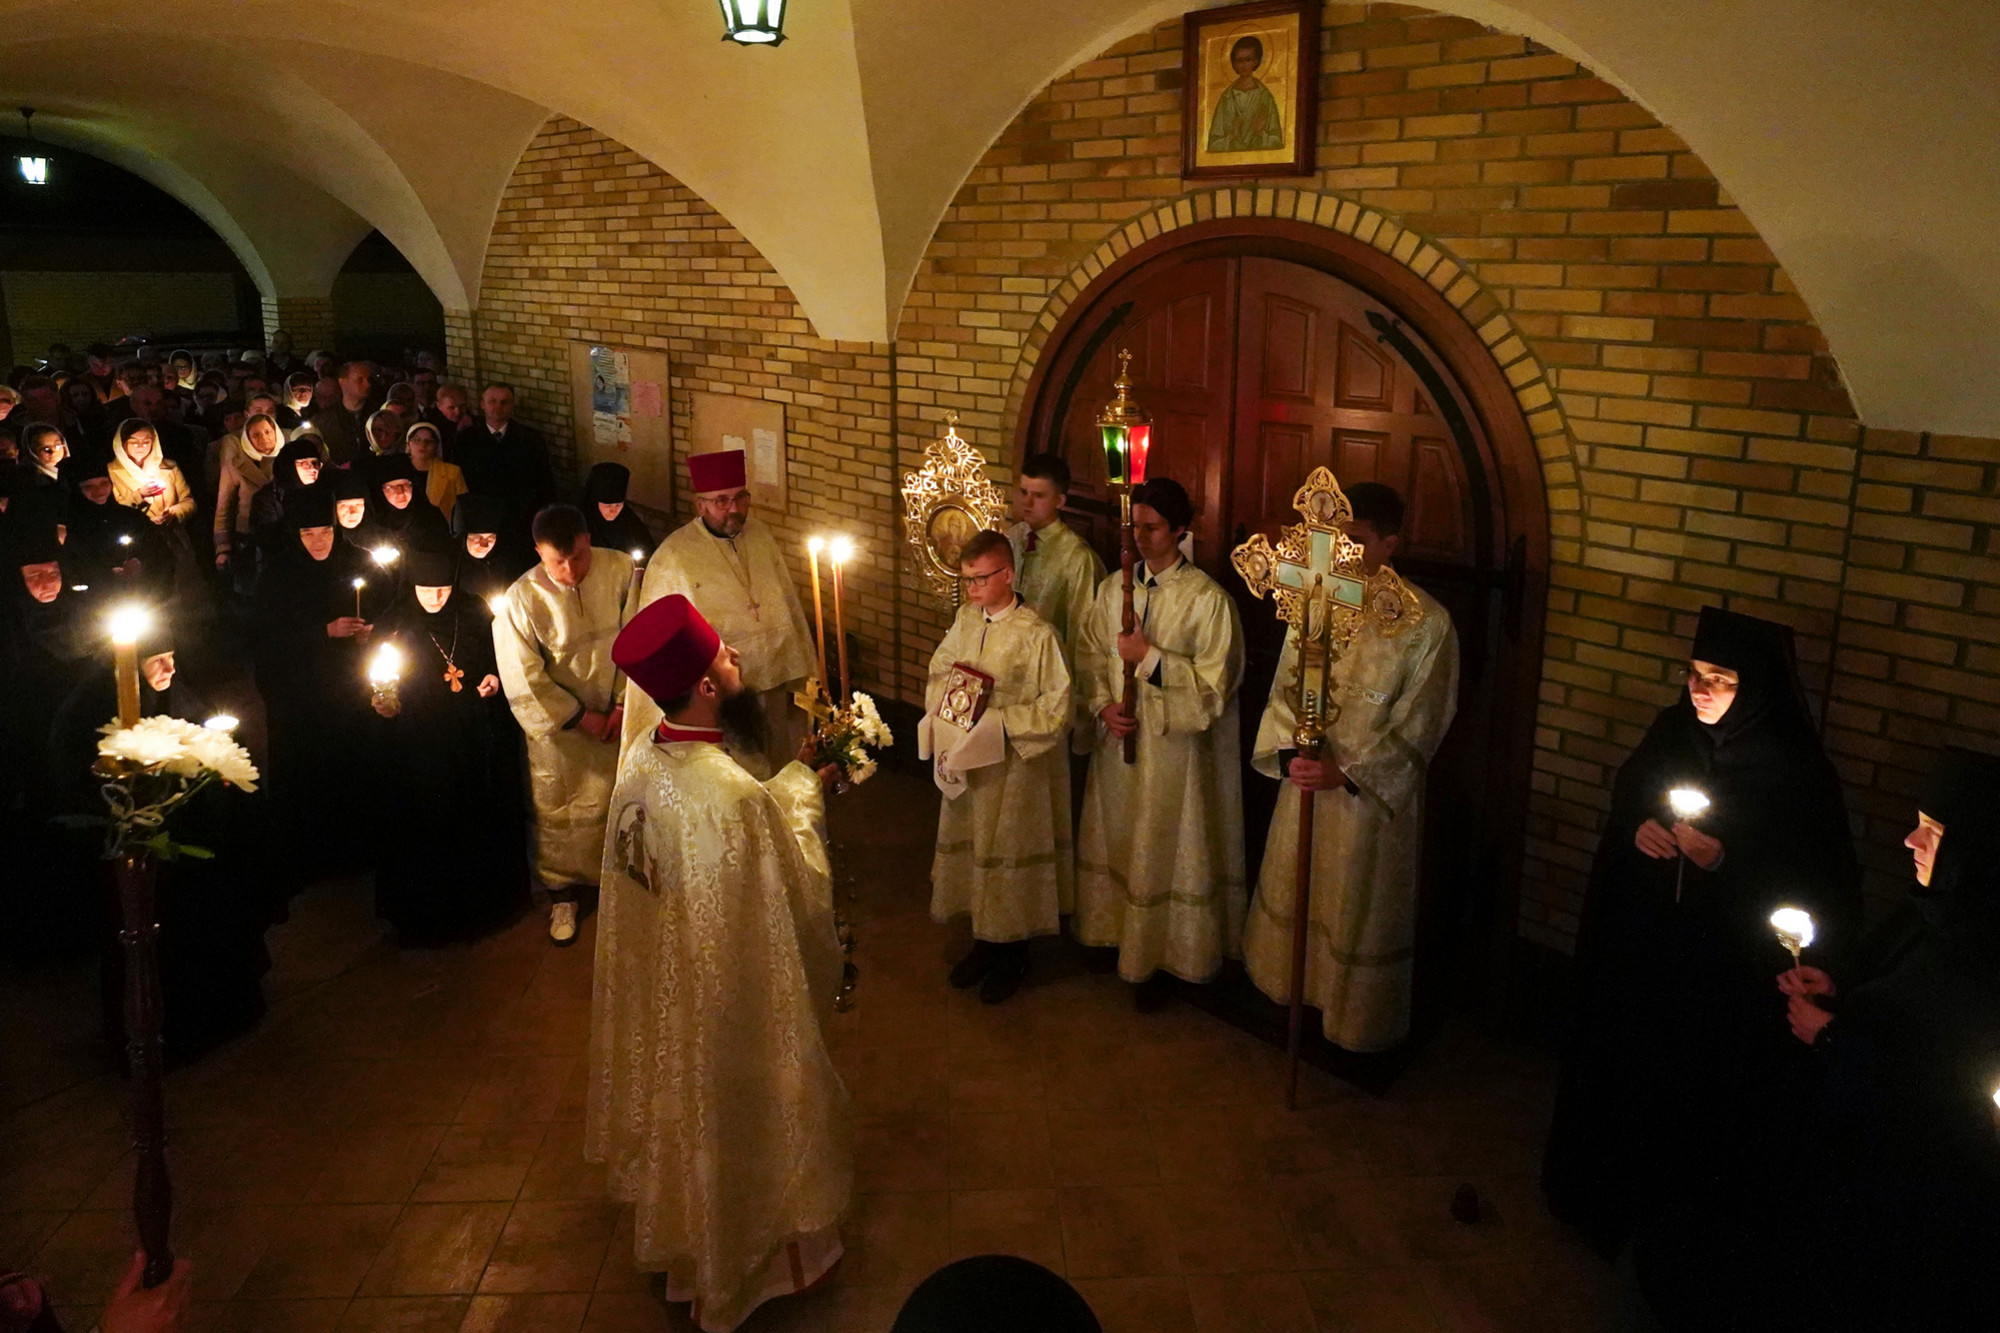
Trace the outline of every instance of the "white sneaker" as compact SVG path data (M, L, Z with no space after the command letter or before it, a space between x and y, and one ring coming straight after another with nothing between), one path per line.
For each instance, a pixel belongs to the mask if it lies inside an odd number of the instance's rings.
M552 940L559 946L565 946L574 942L577 934L577 905L573 902L558 902L552 904L549 933Z

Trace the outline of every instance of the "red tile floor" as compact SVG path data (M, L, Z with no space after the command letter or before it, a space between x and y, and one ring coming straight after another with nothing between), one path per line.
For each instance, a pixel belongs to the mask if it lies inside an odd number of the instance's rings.
M883 1333L914 1283L953 1257L996 1251L1024 1255L1071 1278L1112 1333L1258 1333L1588 1329L1607 1269L1547 1215L1532 1183L1554 1077L1548 1055L1449 1025L1381 1097L1308 1070L1302 1110L1284 1111L1280 1054L1184 1005L1141 1017L1123 984L1050 945L1018 998L990 1009L942 980L965 937L928 920L926 880L935 797L921 781L890 772L835 805L836 854L860 939L858 1003L829 1032L858 1111L857 1186L846 1259L828 1289L760 1310L748 1329ZM570 950L551 949L535 916L474 947L401 952L376 932L363 885L317 888L273 934L272 1013L258 1030L168 1077L178 1250L195 1263L196 1331L315 1333L319 1330L659 1330L691 1327L652 1299L630 1260L630 1227L581 1156L582 1064L592 973L591 930ZM94 983L87 975L44 974L0 980L0 1260L48 1277L73 1328L85 1329L132 1248L122 1086L94 1033ZM1453 1222L1447 1203L1466 1180L1487 1200L1479 1223Z

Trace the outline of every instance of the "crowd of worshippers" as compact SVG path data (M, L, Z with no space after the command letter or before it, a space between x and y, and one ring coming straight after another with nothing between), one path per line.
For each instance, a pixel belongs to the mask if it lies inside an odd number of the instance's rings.
M514 393L505 383L470 390L442 378L434 353L414 353L402 367L293 354L281 331L269 351L207 356L99 346L12 373L0 394L0 545L8 574L0 621L0 780L0 950L21 958L104 948L108 1026L116 1030L116 959L95 831L77 822L104 809L91 769L99 727L117 711L106 624L109 610L133 603L149 612L141 645L142 711L203 721L218 710L243 714L265 779L256 794L209 792L176 819L176 838L216 853L164 867L168 1046L182 1057L252 1023L261 1010L262 934L301 886L331 875L374 872L379 913L414 945L474 936L511 916L528 898L522 727L504 695L493 621L511 584L535 561L536 514L566 554L598 543L642 559L654 541L624 499L629 473L614 464L593 468L576 494L559 490L540 434L513 419ZM393 644L405 665L392 715L366 686L367 657Z

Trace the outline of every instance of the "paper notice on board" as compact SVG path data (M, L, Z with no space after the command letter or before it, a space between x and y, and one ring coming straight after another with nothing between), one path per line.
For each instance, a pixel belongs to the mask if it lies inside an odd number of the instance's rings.
M592 414L593 441L600 446L611 446L620 442L621 420L616 414L595 410Z
M756 485L777 485L780 481L777 432L762 428L752 428L753 447L751 453L751 479Z
M662 387L658 381L638 380L630 385L632 408L636 415L647 417L658 417L663 414Z

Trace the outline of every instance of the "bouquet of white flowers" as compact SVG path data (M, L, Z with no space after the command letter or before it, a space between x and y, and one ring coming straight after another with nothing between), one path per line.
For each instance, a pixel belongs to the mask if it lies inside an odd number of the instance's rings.
M126 728L115 721L104 725L94 771L105 779L101 789L110 813L105 817L88 817L84 822L106 826L104 855L108 860L144 851L169 861L182 854L203 858L213 855L205 849L174 843L165 827L167 817L195 794L216 781L254 792L259 775L248 752L231 737L225 718L205 726L166 716L153 716Z
M858 785L874 775L879 766L869 747L878 750L893 744L893 733L882 719L872 698L865 693L855 692L846 706L836 708L817 726L812 766L816 769L832 763L838 766L847 785Z

